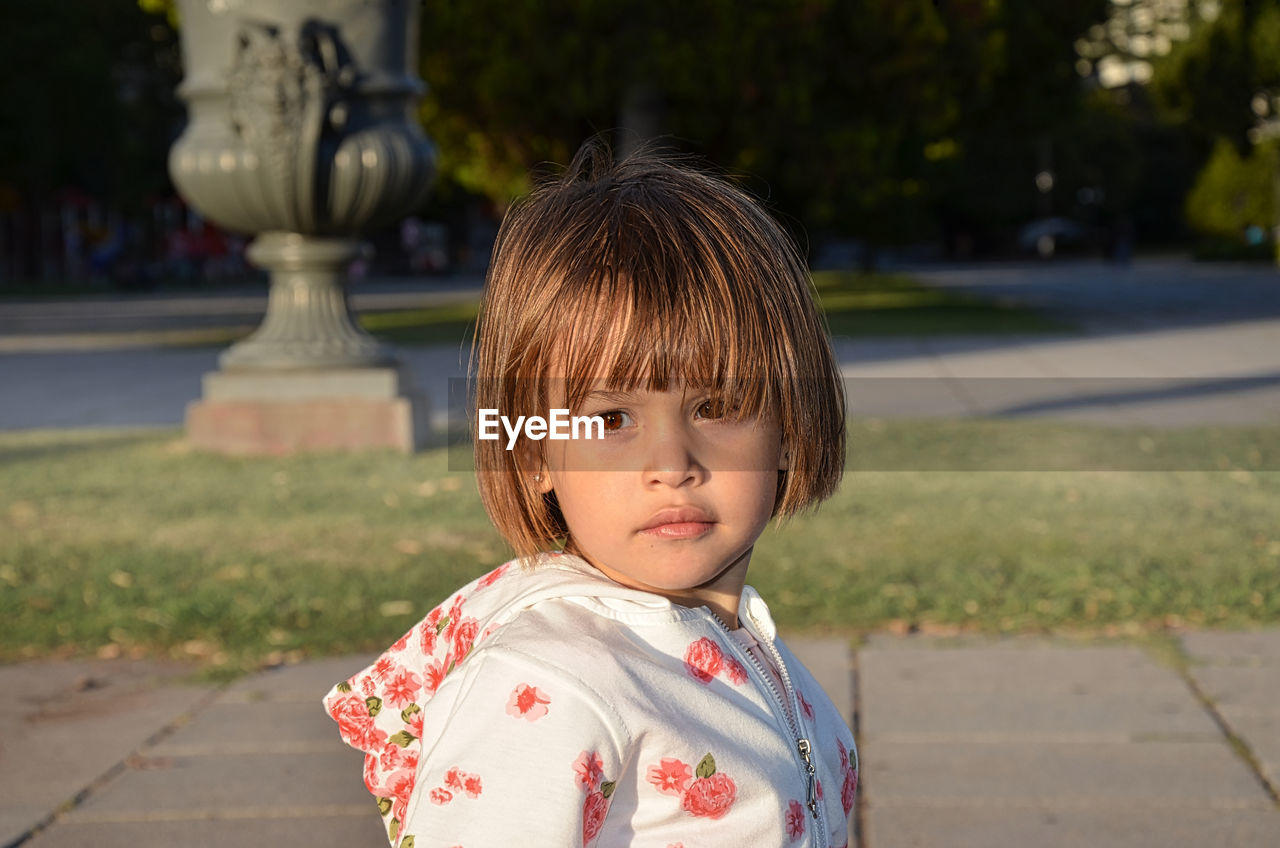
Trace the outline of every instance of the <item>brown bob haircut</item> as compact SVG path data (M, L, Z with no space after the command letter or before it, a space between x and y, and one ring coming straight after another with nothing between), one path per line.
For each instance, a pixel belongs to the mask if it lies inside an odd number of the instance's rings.
M499 230L487 279L472 358L476 409L498 409L505 416L546 414L552 373L564 379L559 396L575 411L590 391L669 390L686 384L731 401L732 415L778 414L789 470L781 471L773 515L789 515L824 500L837 488L844 465L845 407L842 385L822 319L813 302L806 265L781 227L756 201L726 181L666 157L645 153L615 163L604 145L588 141L560 179L543 184L510 208ZM507 451L504 440L474 440L479 487L488 515L519 556L526 560L569 534L553 493L541 494L531 477L542 461L534 442Z

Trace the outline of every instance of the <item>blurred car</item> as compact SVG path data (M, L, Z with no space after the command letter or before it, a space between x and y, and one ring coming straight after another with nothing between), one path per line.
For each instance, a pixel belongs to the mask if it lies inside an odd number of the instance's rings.
M1050 258L1057 252L1065 248L1082 248L1088 245L1090 234L1089 228L1079 222L1063 217L1048 217L1035 220L1025 226L1019 231L1017 241L1020 249L1029 252L1033 251L1042 258Z

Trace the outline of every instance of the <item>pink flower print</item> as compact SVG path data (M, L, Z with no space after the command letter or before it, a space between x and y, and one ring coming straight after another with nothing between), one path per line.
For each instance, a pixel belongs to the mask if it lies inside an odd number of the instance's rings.
M345 742L353 747L369 752L381 749L387 738L386 733L376 726L367 701L355 692L348 692L333 701L329 709L330 716L339 724L340 734Z
M453 629L451 646L454 662L460 662L471 649L479 629L479 622L473 618L466 618L457 623Z
M377 662L371 671L371 675L376 681L380 682L384 681L394 672L400 667L389 657L383 655Z
M414 631L411 629L399 638L396 642L392 644L388 650L390 652L398 652L402 651L406 648L411 637Z
M391 777L385 790L386 796L392 798L392 816L397 820L403 822L406 814L409 801L415 781L415 772L407 769L398 772Z
M583 806L583 846L587 845L599 835L608 809L608 801L614 791L615 783L604 779L602 760L597 752L583 751L575 761L573 766L578 784L586 794Z
M429 665L424 671L424 685L425 691L429 694L434 694L444 679L447 673L447 666L445 662L441 660L437 660Z
M658 766L649 766L647 773L647 779L660 793L681 797L689 785L693 777L692 771L686 763L674 758L663 758Z
M363 776L365 785L371 793L377 796L381 794L380 783L380 777L383 771L381 767L379 754L369 753L365 755Z
M513 690L506 706L506 711L508 715L519 718L523 718L532 722L548 714L549 697L543 692L535 687L522 683Z
M450 803L453 799L453 794L449 790L439 787L431 790L429 797L432 803L439 805L444 805Z
M733 780L725 774L718 772L713 754L707 753L698 764L695 770L696 778L687 785L681 799L681 807L693 816L720 819L730 810L736 798L736 786Z
M374 679L372 675L366 675L359 680L361 692L368 696L374 695L378 687L378 682Z
M748 679L747 671L738 661L730 657L726 657L724 663L724 671L729 680L732 684L740 686L746 683Z
M850 761L849 753L840 739L836 740L843 777L841 792L841 800L846 816L850 813L856 800L857 784L857 770Z
M437 607L420 623L419 628L420 649L424 655L429 657L433 655L436 649L438 635L437 624L441 616L441 610Z
M425 715L420 709L412 715L406 725L410 733L417 739L422 739L424 732L424 725Z
M716 642L709 638L704 637L695 641L689 645L684 658L687 670L696 679L703 683L709 683L721 670L724 659L722 650Z
M718 773L705 778L700 778L692 782L683 797L682 808L693 816L720 819L728 812L736 798L736 786L733 780L726 775Z
M785 818L787 834L791 841L796 841L803 836L805 829L804 808L797 800L791 800Z
M856 799L857 783L857 771L850 769L844 773L841 795L841 800L844 811L847 817L853 808Z
M688 765L675 758L663 758L658 766L650 766L647 771L647 780L658 792L681 798L682 809L694 816L716 819L722 818L732 806L736 798L736 784L729 776L717 772L714 756L709 752L698 764L692 775Z
M393 707L402 708L413 702L422 687L422 681L420 677L407 669L400 669L387 686L386 699Z
M442 792L442 797L447 796L441 801L435 803L447 803L454 798L454 793L462 792L471 798L478 798L482 793L482 779L477 775L466 772L455 766L449 769L446 773L443 780L444 786L440 787L432 792L432 800L435 801L435 791Z
M573 764L579 785L585 790L589 792L599 789L604 779L603 772L603 763L598 753L584 751Z
M510 563L502 565L491 571L479 580L477 584L477 589L482 589L487 588L501 578L509 569Z
M600 833L608 810L608 801L602 792L594 791L588 793L584 801L583 810L583 845L585 846L592 842Z
M458 596L453 599L445 618L437 624L438 629L443 624L441 631L444 637L452 642L458 623L461 619L461 615L464 599L462 596Z
M378 760L380 767L383 772L392 772L404 765L406 758L406 750L394 742L389 742L383 749Z
M797 697L803 712L807 718L812 722L815 718L815 714L812 706L804 697L802 693L797 688Z

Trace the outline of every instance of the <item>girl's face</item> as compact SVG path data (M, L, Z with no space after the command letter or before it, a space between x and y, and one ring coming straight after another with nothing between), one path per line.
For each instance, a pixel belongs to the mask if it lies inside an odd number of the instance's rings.
M753 546L772 515L780 471L786 464L777 417L733 419L704 394L691 389L666 391L636 390L627 392L598 391L590 394L575 415L600 415L605 421L604 439L544 440L544 465L538 484L544 492L554 491L570 533L571 549L618 583L663 595L685 606L707 605L732 627Z

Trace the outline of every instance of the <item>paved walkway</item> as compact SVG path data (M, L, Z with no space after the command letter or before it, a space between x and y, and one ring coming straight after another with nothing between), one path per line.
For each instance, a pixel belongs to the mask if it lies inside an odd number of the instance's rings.
M1174 665L1132 646L1075 644L1032 638L948 642L926 637L875 636L855 652L838 640L795 640L792 644L856 728L864 771L856 820L862 848L933 847L1217 846L1221 848L1275 848L1280 832L1280 630L1251 633L1192 633L1180 638L1186 662ZM382 839L380 821L361 780L361 757L343 744L318 701L330 685L366 664L367 656L317 661L262 672L224 688L183 684L177 666L125 662L37 663L0 667L0 688L9 693L0 715L0 845L36 848L158 848L181 844L228 848L377 846Z
M1036 271L1003 268L919 271L929 283L1022 301L1068 316L1083 328L1074 334L838 339L835 346L846 380L852 414L885 418L981 416L1056 418L1117 426L1176 427L1210 424L1259 424L1280 421L1280 276L1266 269L1224 279L1204 278L1202 267L1158 264L1136 268L1053 266ZM186 405L200 396L202 375L217 369L218 346L206 346L211 333L254 326L266 305L262 293L236 292L213 295L175 295L71 301L0 303L0 430L57 427L180 426ZM360 309L403 309L476 296L480 280L369 282L352 300ZM449 379L465 376L467 345L403 349L403 359L433 403L437 429L445 426ZM1086 304L1110 303L1107 310L1082 315L1071 297L1075 294ZM1157 309L1161 291L1172 300Z

